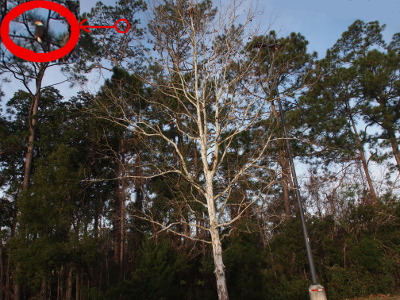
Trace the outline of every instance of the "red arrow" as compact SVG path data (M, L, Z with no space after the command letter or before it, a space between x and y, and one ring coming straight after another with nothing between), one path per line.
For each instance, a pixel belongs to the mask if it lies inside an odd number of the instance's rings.
M128 20L126 19L120 19L115 22L113 26L98 26L84 25L83 22L84 24L87 20L86 18L79 23L80 29L84 30L90 33L92 31L88 28L114 28L117 32L121 33L125 33L129 31L130 27L130 24ZM121 23L119 22L123 22L127 25L126 26L125 30L120 30L118 27L118 23Z

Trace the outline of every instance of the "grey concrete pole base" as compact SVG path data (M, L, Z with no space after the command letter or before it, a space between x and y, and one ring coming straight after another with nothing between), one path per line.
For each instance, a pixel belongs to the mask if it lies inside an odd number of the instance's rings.
M327 300L327 299L324 287L320 285L311 285L309 288L310 300Z

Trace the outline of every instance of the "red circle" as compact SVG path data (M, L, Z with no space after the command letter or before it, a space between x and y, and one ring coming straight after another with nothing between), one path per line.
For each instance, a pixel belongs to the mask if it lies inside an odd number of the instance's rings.
M115 30L120 33L126 33L128 32L130 28L130 24L128 20L126 19L120 19L116 21L114 25ZM126 23L126 29L124 30L120 30L118 27L118 23L119 23L122 22Z
M1 31L2 42L8 50L16 56L28 61L35 62L48 62L56 60L63 57L73 50L77 43L78 43L80 31L79 23L74 14L64 6L50 1L31 1L24 3L17 6L8 13L3 19ZM44 8L58 12L61 16L65 17L70 26L71 31L69 40L65 46L56 50L46 53L37 53L31 50L22 47L14 43L9 36L10 26L10 22L26 11L36 8Z

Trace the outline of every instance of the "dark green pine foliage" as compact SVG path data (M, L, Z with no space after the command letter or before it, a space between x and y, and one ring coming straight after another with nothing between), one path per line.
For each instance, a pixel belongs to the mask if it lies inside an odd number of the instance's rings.
M124 19L128 20L131 27L127 33L122 34L115 31L115 29L104 30L104 28L97 29L91 28L91 32L82 31L80 40L78 46L80 59L74 64L65 65L64 68L72 79L81 82L86 80L84 74L90 72L94 69L105 69L111 71L104 62L107 61L114 67L124 68L135 72L143 69L144 55L145 50L138 41L142 39L144 34L144 30L141 25L138 15L144 12L147 7L145 1L139 0L118 0L114 6L107 5L100 1L93 7L89 13L82 14L81 20L86 19L85 25L102 26L106 24L110 26L114 25L117 20ZM125 30L127 26L125 22L120 22L117 27L121 30Z
M145 141L142 136L138 135L133 127L129 128L127 118L133 122L138 121L135 116L146 110L148 105L140 99L145 91L142 80L138 76L130 74L124 69L115 67L111 78L107 80L101 90L96 96L93 104L90 108L90 113L105 120L99 122L104 130L104 145L100 149L113 166L113 170L109 182L113 185L112 200L108 217L112 222L112 231L114 246L114 260L118 275L115 279L122 279L128 273L129 269L124 269L127 260L132 260L136 253L127 251L125 241L128 234L133 244L140 244L141 231L146 230L142 222L134 217L127 219L127 211L142 211L144 204L145 181L141 178L143 165L147 164L147 154L145 150ZM128 205L125 203L134 196L135 200ZM134 230L127 230L127 222Z
M31 95L19 89L14 95L6 104L7 118L2 119L0 133L2 135L0 156L1 162L0 176L1 180L1 185L3 188L7 199L12 202L15 209L14 214L16 218L16 200L19 196L22 188L24 165L24 154L26 150L26 145L28 133L28 126L27 122L30 105ZM44 138L48 137L48 143L39 143L35 149L35 157L42 157L52 152L55 148L60 137L60 125L62 122L63 109L61 103L62 97L57 89L51 88L43 89L43 102L45 105L39 112L36 117L39 122L46 122L46 124L42 123L43 126L37 129L37 135ZM50 111L55 110L55 107L59 107L54 114L49 114ZM15 218L12 224L16 224Z
M323 274L331 299L341 299L345 293L349 298L378 294L386 294L390 291L395 291L398 284L399 264L392 259L399 254L397 250L399 239L392 234L399 225L398 219L399 207L397 202L394 206L383 205L379 206L363 205L349 207L339 224L328 220L316 220L311 229L318 238L315 242L331 244L331 238L334 238L335 244L325 248L328 252L317 253L317 258L323 260L327 268ZM388 222L383 221L390 214L393 220ZM318 228L321 224L325 227L324 232Z
M2 173L9 179L6 191L7 198L17 205L19 214L14 213L12 231L17 221L19 230L7 244L12 262L18 265L22 272L18 279L22 282L26 280L30 290L24 289L24 297L32 296L43 281L51 280L60 270L62 264L69 260L66 253L74 247L72 241L70 230L79 226L76 217L78 216L77 207L82 195L78 193L79 180L83 173L77 161L81 158L77 150L68 146L70 134L66 133L73 128L66 125L71 121L67 112L65 103L61 101L62 97L55 88L47 88L42 91L43 106L36 116L38 121L37 134L38 139L33 168L32 188L22 195L21 190L22 173L18 174L15 169L23 169L23 152L25 148L24 141L26 141L27 129L26 117L30 98L28 92L18 91L8 103L8 112L11 118L8 124L10 134L9 139L17 141L20 146L12 148L5 148L7 156L3 159ZM14 174L13 179L6 174Z
M307 258L303 241L301 239L301 227L300 220L296 219L292 219L281 226L278 231L274 233L265 250L266 262L265 271L265 289L266 299L277 300L289 299L298 300L306 298L309 281L307 273L308 271ZM313 236L311 232L309 236Z
M228 286L230 293L230 298L239 300L240 299L264 299L267 292L265 284L267 278L265 273L266 259L265 253L261 241L262 239L259 232L254 232L250 233L246 232L239 232L232 235L224 241L226 248L224 255L224 259L227 270L227 276Z
M42 280L49 280L54 272L60 269L63 264L70 261L73 254L74 243L70 243L70 231L74 223L74 212L79 198L78 194L79 186L79 167L73 157L76 151L64 145L59 145L55 151L45 158L37 159L36 168L29 194L25 194L19 201L19 215L20 231L10 242L10 248L14 262L18 262L21 269L27 278L31 288L38 288Z
M376 34L380 29L378 25L372 23L367 26L361 21L355 21L336 43L332 48L327 51L326 57L318 61L315 71L310 91L300 100L300 108L292 116L293 121L298 120L297 124L301 129L298 133L304 132L315 145L313 151L314 157L321 157L326 163L344 161L355 157L358 147L355 135L359 135L361 146L366 142L360 139L366 134L364 130L358 133L354 131L353 122L357 125L360 118L360 106L362 102L359 87L356 81L358 74L357 68L350 62L365 54L372 46L372 42L377 39Z
M397 35L394 36L392 42L387 46L383 40L382 33L385 27L376 22L365 23L359 20L353 23L332 48L328 50L325 58L319 61L316 71L316 81L309 92L301 99L300 108L294 116L303 123L303 130L314 142L314 157L320 157L327 163L332 162L359 161L362 165L367 181L370 196L375 202L377 198L372 177L369 173L368 157L379 163L390 163L394 161L394 165L399 169L400 157L397 134L399 123L399 100L397 96L399 88L399 53L397 45ZM369 156L366 150L368 146L371 150Z
M138 259L137 267L133 273L132 281L134 284L134 295L139 299L187 299L189 292L186 287L187 283L186 273L189 268L187 258L182 254L176 253L168 240L161 240L156 243L150 240L143 243Z
M35 149L35 157L42 157L47 155L55 149L59 141L63 139L63 129L62 128L66 121L66 107L63 101L63 97L58 90L52 87L48 87L43 89L41 93L41 105L36 116L35 117L40 125L37 126L38 129L36 135L38 141L37 146ZM29 128L27 123L30 106L30 102L31 94L22 90L18 90L7 104L7 112L12 120L12 125L16 130L15 134L17 134L17 130L26 132Z
M116 2L113 6L107 5L100 1L93 7L89 13L84 13L80 16L80 20L86 20L83 25L100 26L104 26L105 23L111 26L121 19L125 19L129 21L130 29L124 34L118 32L114 29L94 28L90 28L90 32L81 31L79 41L74 51L80 58L72 64L62 64L63 72L68 75L70 82L84 84L87 80L87 74L97 69L100 73L105 70L113 72L109 66L130 70L136 72L143 69L144 56L145 48L140 45L140 41L144 35L144 30L141 25L139 15L144 12L147 8L145 1L139 0L121 0ZM127 25L125 22L119 22L118 25L119 30L125 30Z
M400 171L400 155L398 137L398 132L400 124L400 100L398 96L400 92L400 81L399 77L400 71L400 52L398 48L396 50L396 35L390 45L381 48L373 49L355 61L359 74L358 79L363 99L362 112L364 121L369 125L378 127L380 132L371 137L376 147L383 149L391 148L391 153L390 157L394 159L397 170ZM382 160L375 149L374 158L379 161Z
M395 233L399 227L399 204L388 205L369 205L349 206L343 212L342 217L335 219L331 216L315 217L309 220L308 225L310 234L313 238L311 242L320 282L326 287L328 299L337 300L348 298L365 297L372 294L380 294L397 293L400 265L396 260L399 256L398 246L399 238ZM300 223L296 220L291 220L274 233L266 250L267 263L264 270L265 274L265 290L266 299L305 299L307 295L307 282L306 275L308 268L303 243L298 237L301 233ZM386 219L390 215L391 220Z
M351 119L356 120L360 108L354 107L357 103L351 102L354 96L353 91L349 88L349 83L354 77L354 70L349 70L344 68L330 67L329 60L323 60L318 62L318 67L324 75L315 83L305 96L300 99L300 108L292 113L290 117L297 125L300 129L298 133L298 137L306 137L311 141L314 146L309 151L313 158L320 158L326 164L343 161L354 158L357 151Z
M395 49L396 41L396 35L388 47L383 40L382 34L385 27L376 22L365 23L359 20L352 24L327 54L328 63L340 71L337 79L346 82L346 87L352 92L348 107L352 108L353 118L356 123L362 118L366 125L364 131L359 131L360 138L362 143L373 141L381 141L384 148L388 146L392 148L393 156L398 166L400 161L398 154L398 144L394 135L398 121L398 99L395 98L398 82L396 75L399 69L398 54ZM379 161L382 157L376 143L372 157ZM379 130L378 134L372 135L366 130L373 126ZM344 72L344 81L340 72Z
M378 130L378 136L374 139L386 139L392 147L395 160L397 161L398 146L393 133L396 125L389 125L389 120L396 122L396 107L397 103L393 95L388 95L395 85L395 66L383 74L372 74L372 68L376 71L386 69L384 59L378 60L379 49L384 49L384 43L382 37L383 26L376 22L365 23L359 20L352 24L332 48L327 51L326 57L318 62L315 72L315 81L310 90L301 98L298 110L293 113L292 118L298 125L300 129L299 134L313 143L309 153L310 160L315 162L322 161L326 165L333 163L341 164L352 161L360 165L365 175L365 184L366 200L377 201L373 178L369 172L369 157L382 161L385 157L380 156L381 151L386 152L384 148L371 144L371 132L377 132L376 125L381 124L386 124L386 129ZM372 150L373 154L369 155L367 151L367 146L375 146ZM379 93L380 97L374 97L375 93ZM368 66L373 61L374 66ZM374 103L375 100L383 104ZM396 52L392 52L392 58Z
M3 191L2 197L2 210L5 209L1 215L8 221L1 225L3 229L6 228L9 233L13 231L13 226L16 214L15 199L20 187L23 166L22 155L24 148L22 141L25 136L24 130L13 124L15 123L2 117L0 119L0 185Z
M275 163L279 166L279 174L276 174L279 185L275 192L280 194L279 198L275 199L276 207L271 209L275 214L279 210L284 211L287 220L293 214L294 202L290 196L290 189L292 185L292 180L289 167L289 160L286 147L286 143L283 139L283 130L280 118L280 113L278 101L282 103L283 113L286 119L286 113L296 107L297 98L300 92L306 90L310 75L313 66L316 53L308 53L307 49L308 41L299 33L293 33L284 37L279 37L275 31L271 31L265 36L260 36L254 37L252 41L246 45L246 50L251 60L254 60L253 75L255 82L254 90L260 92L260 95L269 101L269 107L265 108L271 112L269 118L264 125L270 124L274 139L271 145L268 159ZM287 120L286 125L291 138L297 138L297 134L290 134L297 123ZM300 151L301 147L307 147L297 142L296 152Z
M88 114L91 110L93 105L93 95L81 92L68 103L68 109L70 118L66 125L68 129L64 134L66 140L69 141L68 145L78 150L79 159L84 169L85 176L84 189L85 193L80 202L80 216L82 229L87 232L93 221L93 235L96 237L100 236L98 230L100 223L100 219L108 214L113 193L114 182L106 179L114 177L115 162L109 158L113 157L113 149L109 147L109 138L115 136L114 128L109 126L109 124Z
M56 289L62 289L68 294L68 281L80 276L104 282L98 249L100 241L108 238L106 232L99 232L100 219L108 215L113 186L109 181L95 180L101 178L107 179L113 177L113 162L109 159L113 150L108 148L104 135L108 132L109 136L113 135L104 123L99 122L84 113L93 99L90 95L83 94L69 102L61 102L62 98L57 90L49 88L43 91L43 100L44 106L37 115L38 121L38 141L35 149L34 172L31 189L24 196L20 194L22 173L17 171L23 168L23 152L27 126L24 117L29 98L26 92L20 91L10 100L8 110L11 115L11 120L2 122L2 132L8 136L4 141L1 170L7 197L2 211L11 213L12 226L9 227L12 232L16 222L15 198L19 201L18 207L20 211L18 221L20 228L17 235L7 243L13 263L18 263L26 272L21 282L25 279L30 289L24 289L24 295L31 296L36 294L40 284L45 282Z

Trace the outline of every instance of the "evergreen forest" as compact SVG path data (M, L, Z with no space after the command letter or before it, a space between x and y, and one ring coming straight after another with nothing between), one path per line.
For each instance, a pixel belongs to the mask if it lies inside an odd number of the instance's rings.
M390 40L384 40L385 25L373 20L356 20L324 54L309 51L307 38L297 31L283 36L276 31L257 25L257 14L240 1L184 0L118 0L112 7L99 1L88 13L80 13L78 1L54 0L91 25L114 24L116 20L129 19L130 29L126 34L100 28L81 30L79 42L71 54L52 62L30 62L13 55L1 44L0 57L0 300L128 300L133 299L160 300L178 299L307 300L311 277L302 230L301 215L303 210L319 283L325 287L328 300L337 300L382 294L399 295L400 288L400 32ZM53 11L45 15L26 12L15 19L16 26L26 31L27 38L16 31L9 34L23 47L43 53L63 46L70 29L68 23ZM24 0L0 0L0 19ZM64 34L50 28L55 21L65 24ZM46 82L49 77L68 84L68 89ZM91 85L93 78L104 78L99 86Z

